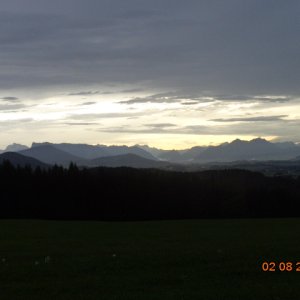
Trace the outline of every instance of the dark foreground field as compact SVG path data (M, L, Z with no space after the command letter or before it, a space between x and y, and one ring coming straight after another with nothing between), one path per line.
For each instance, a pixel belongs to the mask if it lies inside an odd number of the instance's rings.
M44 221L0 221L0 300L28 299L33 300L55 299L59 300L118 299L138 300L175 299L290 299L300 299L300 272L296 272L296 262L300 260L300 219L256 219L248 220L237 220L164 221L127 223L81 222ZM279 271L276 264L276 272L262 272L261 265L263 261L286 262L293 262L293 272Z

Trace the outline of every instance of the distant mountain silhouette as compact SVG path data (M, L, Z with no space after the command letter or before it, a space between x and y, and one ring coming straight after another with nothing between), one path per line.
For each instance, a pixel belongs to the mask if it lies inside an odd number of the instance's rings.
M135 145L135 146L140 148L144 150L149 153L156 158L159 158L160 155L165 152L169 150L164 150L153 147L151 147L147 145Z
M48 167L48 165L34 158L28 157L15 152L6 152L2 154L0 154L0 164L1 164L6 160L8 160L14 167L19 166L21 167L30 166L34 168L39 167L44 168Z
M188 161L193 161L198 155L205 151L208 147L206 146L196 146L186 150L182 150L180 151L181 155L184 160L185 161L190 162Z
M66 166L68 166L70 162L72 162L80 164L84 164L84 160L83 159L66 152L58 149L51 145L41 145L43 146L38 146L28 149L20 151L19 153L23 155L37 159L45 163L50 164L56 164Z
M282 149L290 149L288 150L295 149L300 148L300 147L295 144L296 143L290 142L278 142L274 143L276 146Z
M18 152L7 152L0 154L0 164L9 159L12 165L24 167L25 166L30 166L34 168L38 167L45 168L54 164L61 165L65 167L69 166L70 163L73 162L82 167L99 167L103 166L108 167L121 167L144 168L154 168L174 170L181 170L180 166L170 164L169 162L165 162L147 159L134 154L128 154L105 157L89 160L85 160L71 155L55 148L49 145L42 146L39 146Z
M158 159L171 162L178 163L190 162L194 159L208 147L204 146L196 146L189 149L179 150L164 150L147 146L148 145L144 145L142 146L137 146L141 148L142 148L153 155L154 156Z
M19 151L28 149L29 148L25 145L14 143L9 145L8 145L4 151L7 152L17 152Z
M143 149L137 146L130 146L132 147L124 146L102 146L110 155L111 156L121 155L130 154L134 154L144 158L152 160L156 160L157 158L150 153Z
M122 155L119 155L94 159L88 162L88 166L91 167L97 167L101 166L112 167L122 167L143 168L162 168L166 167L170 164L166 162L164 162L152 160L133 154L126 154Z
M189 169L188 165L210 163L244 161L254 161L287 160L294 159L300 156L300 146L292 142L270 142L261 138L257 138L250 141L245 141L237 139L229 143L227 142L217 146L196 146L189 149L179 150L165 150L147 146L146 145L122 146L90 145L86 144L54 143L45 142L41 143L32 143L32 148L23 150L27 147L19 144L9 145L6 149L13 151L17 151L22 154L27 156L32 157L49 164L58 164L66 166L72 161L80 166L94 166L97 159L132 154L153 161L168 163L177 169L180 169L179 164L185 164ZM8 150L0 150L0 154Z
M35 147L49 145L54 147L65 152L67 152L78 157L86 159L95 159L95 158L111 156L127 154L135 154L145 158L150 159L157 160L153 155L141 148L137 146L130 146L132 147L124 146L112 146L98 145L76 144L66 143L54 144L45 142L47 143L33 143L31 148Z
M108 156L110 155L108 151L97 145L96 146L92 145L82 144L77 144L65 143L55 144L44 142L46 143L32 143L32 148L37 147L44 146L46 145L54 147L59 150L69 153L79 158L88 159L92 159L104 156Z
M237 139L230 143L226 143L218 146L213 146L209 147L201 153L195 158L195 161L200 162L217 161L215 162L222 161L253 160L271 160L290 159L294 157L298 154L300 154L300 148L294 144L287 147L287 144L283 147L278 146L276 143L272 143L260 138L249 141L244 141Z

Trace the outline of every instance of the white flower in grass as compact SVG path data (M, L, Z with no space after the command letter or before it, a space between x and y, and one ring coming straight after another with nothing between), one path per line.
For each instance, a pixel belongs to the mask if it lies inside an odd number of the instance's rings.
M116 254L112 254L112 257L115 258L116 256Z
M34 263L35 265L39 265L39 261L35 261Z
M4 263L6 262L6 258L2 258L1 260L3 264Z

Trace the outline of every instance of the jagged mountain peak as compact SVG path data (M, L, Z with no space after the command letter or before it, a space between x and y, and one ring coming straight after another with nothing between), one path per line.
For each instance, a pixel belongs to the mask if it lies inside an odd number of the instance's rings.
M273 144L265 139L259 137L251 140L250 139L250 143L263 144Z

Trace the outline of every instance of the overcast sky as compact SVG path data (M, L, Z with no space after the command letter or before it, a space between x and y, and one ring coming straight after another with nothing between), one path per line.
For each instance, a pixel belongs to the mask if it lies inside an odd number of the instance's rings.
M216 144L237 138L248 139L260 136L269 139L300 142L300 17L300 0L186 0L146 0L0 0L0 149L13 142L30 145L32 141L71 142L98 144L145 144L165 148L187 148L195 145Z

